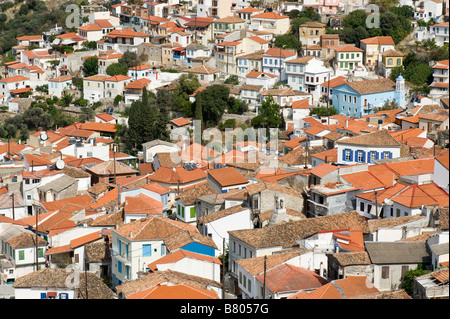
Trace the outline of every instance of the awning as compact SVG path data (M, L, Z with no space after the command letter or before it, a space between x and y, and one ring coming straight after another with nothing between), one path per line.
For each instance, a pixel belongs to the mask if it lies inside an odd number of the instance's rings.
M174 48L173 51L182 51L186 49L183 47L177 47L179 48Z
M57 296L57 292L47 292L47 297L56 297Z

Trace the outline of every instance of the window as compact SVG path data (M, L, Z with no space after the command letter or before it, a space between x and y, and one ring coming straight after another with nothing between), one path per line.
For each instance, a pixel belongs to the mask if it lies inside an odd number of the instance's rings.
M239 272L239 283L243 284L242 283L242 274L243 273Z
M25 258L25 254L24 250L20 250L19 253L19 260L24 260Z
M390 152L388 151L384 151L383 154L383 158L390 158Z
M396 210L396 217L400 217L400 210L398 207Z
M190 218L195 218L196 216L196 209L195 207L191 207L190 210Z
M248 279L248 291L251 292L251 281L252 280Z
M122 273L122 262L120 261L118 261L118 272L121 273Z
M343 151L345 152L345 161L350 161L352 160L351 156L352 152L351 154L352 151L347 149L348 150Z
M382 279L386 279L389 278L389 266L382 266L382 272L381 277Z
M143 244L142 247L142 255L143 257L147 257L151 256L151 244Z
M360 202L360 211L363 212L364 212L365 206L364 202Z
M401 274L401 278L402 280L405 276L407 271L409 271L409 266L402 266Z
M370 154L370 161L371 163L375 162L375 161L377 158L377 152L373 151L371 151Z
M38 251L38 257L44 257L44 252L43 248L39 248Z
M358 151L357 154L357 161L360 162L364 162L364 151Z
M393 64L393 60L394 59L390 58L388 60L388 65L392 65Z

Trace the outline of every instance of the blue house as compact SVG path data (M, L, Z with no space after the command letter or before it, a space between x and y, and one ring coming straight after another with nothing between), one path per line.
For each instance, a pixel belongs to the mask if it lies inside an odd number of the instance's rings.
M374 108L383 106L388 101L394 101L398 103L400 107L403 107L405 103L405 96L404 81L403 77L399 76L395 84L391 79L386 78L370 80L347 82L338 86L333 89L333 106L337 109L338 113L347 116L353 116L362 117L362 116L374 113Z

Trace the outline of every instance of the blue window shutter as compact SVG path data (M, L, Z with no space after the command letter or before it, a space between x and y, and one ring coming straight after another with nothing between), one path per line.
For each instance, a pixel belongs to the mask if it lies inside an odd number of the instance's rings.
M392 152L389 152L389 158L392 158L393 156Z
M143 245L142 246L142 254L144 257L149 256L151 256L151 244L145 244Z
M353 161L353 153L355 153L351 150L349 150L350 152L350 161Z
M121 273L122 273L122 262L118 261L118 272Z
M346 150L348 149L343 149L342 160L345 161L346 161Z
M385 151L381 152L381 159L384 159L384 152Z
M41 293L40 296L41 296L40 299L46 299L47 296L46 293Z
M362 157L362 162L363 164L366 160L366 152L364 151L362 151L363 156Z
M376 158L378 161L379 157L379 152L376 152Z

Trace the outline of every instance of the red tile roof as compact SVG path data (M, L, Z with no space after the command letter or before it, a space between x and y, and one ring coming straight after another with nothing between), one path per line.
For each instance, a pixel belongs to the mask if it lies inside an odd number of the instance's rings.
M170 285L161 284L153 287L130 295L125 298L128 299L181 299L185 300L194 299L219 299L219 296L213 291L200 288L196 287L189 286L184 284L174 285Z
M236 168L232 167L226 167L224 168L215 169L211 170L208 170L208 174L223 187L242 184L246 184L249 182Z

